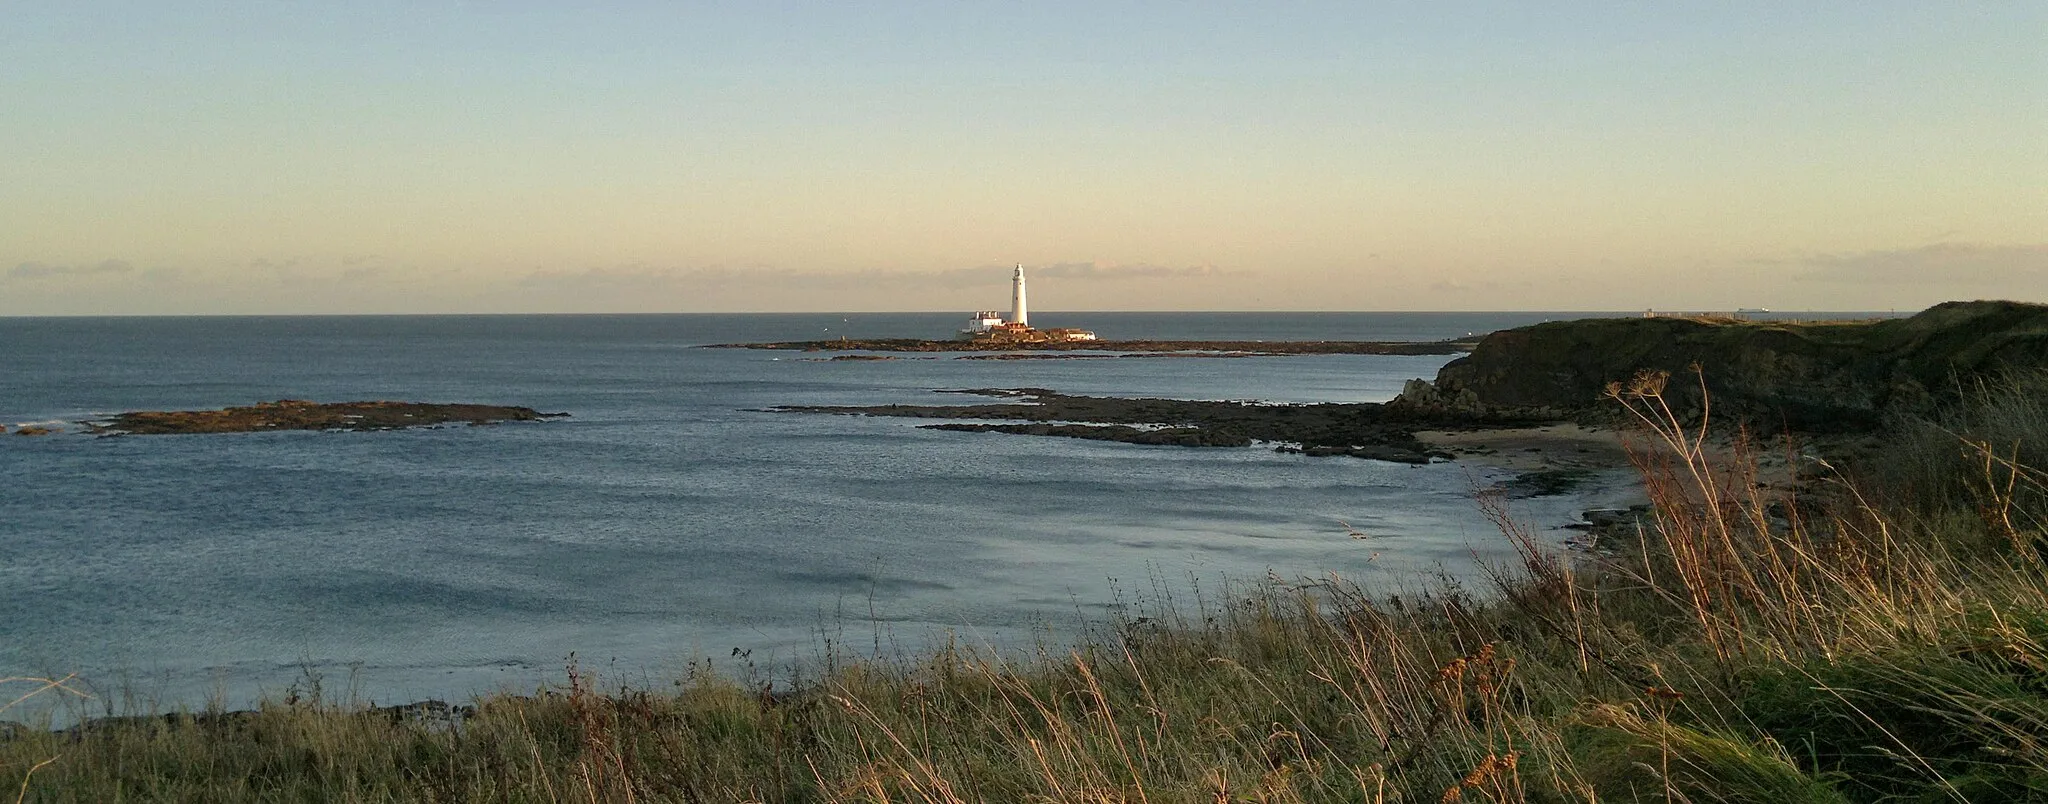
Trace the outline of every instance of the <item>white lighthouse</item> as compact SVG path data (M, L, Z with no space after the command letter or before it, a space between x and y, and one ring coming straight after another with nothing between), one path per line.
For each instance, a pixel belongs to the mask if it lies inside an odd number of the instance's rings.
M1023 268L1020 262L1016 267L1013 279L1013 315L1011 319L1012 324L1029 327L1027 307L1026 286L1026 281Z
M1029 325L1025 274L1022 265L1018 264L1013 275L1013 307L1010 319L1006 322L999 311L987 310L977 312L967 327L958 333L959 339L1001 344L1035 344L1070 341L1092 341L1097 339L1093 332L1069 328L1059 328L1043 331L1036 330Z

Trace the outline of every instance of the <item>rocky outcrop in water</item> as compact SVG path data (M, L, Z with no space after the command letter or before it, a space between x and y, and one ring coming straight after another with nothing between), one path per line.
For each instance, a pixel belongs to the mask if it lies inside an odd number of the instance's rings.
M996 432L1016 434L1061 437L1147 445L1203 447L1243 447L1252 445L1252 439L1240 432L1195 426L1183 427L1140 428L1127 425L1052 424L1046 423L1016 424L950 423L923 426L927 429L966 432Z
M300 400L280 400L243 407L190 411L139 411L118 414L104 421L83 422L93 433L138 435L232 433L289 430L387 430L457 423L478 425L510 421L533 421L569 415L565 413L541 413L531 408L472 404L446 404L388 401L366 401L323 403Z
M1610 383L1626 383L1642 371L1670 373L1667 396L1681 415L1692 419L1702 411L1702 382L1717 421L1743 420L1772 429L1836 432L1872 429L1892 414L1925 412L1966 382L2008 371L2048 370L2048 305L1995 302L1948 302L1908 318L1852 322L1792 323L1675 317L1583 320L1548 323L1493 333L1483 338L1471 354L1444 365L1434 382L1411 382L1394 406L1432 414L1524 415L1539 418L1611 414L1615 406L1603 398Z
M1028 424L947 423L925 426L930 429L1051 436L1140 444L1203 447L1244 447L1256 442L1271 442L1286 450L1315 455L1341 455L1409 463L1425 463L1436 453L1414 436L1421 430L1486 427L1529 420L1470 416L1462 414L1434 415L1372 403L1342 403L1279 405L1241 402L1081 396L1031 388L1023 389L976 389L950 392L1006 398L1013 402L960 405L784 406L779 411L961 420L1004 420Z

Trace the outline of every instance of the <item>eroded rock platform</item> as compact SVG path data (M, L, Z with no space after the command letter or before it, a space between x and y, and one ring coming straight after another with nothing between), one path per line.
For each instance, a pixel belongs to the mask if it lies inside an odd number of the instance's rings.
M960 405L780 406L777 411L940 419L1024 422L1019 424L953 422L923 426L929 429L1051 436L1140 444L1200 447L1242 447L1268 441L1280 449L1320 456L1340 455L1419 464L1448 454L1432 448L1415 436L1420 431L1496 427L1513 424L1531 424L1533 420L1474 416L1461 413L1430 414L1374 403L1264 404L1250 402L1083 396L1035 388L1014 389L970 389L945 392L1009 399L1015 401Z
M287 399L216 410L124 412L102 421L82 422L90 432L103 435L144 435L234 433L292 430L386 430L454 424L484 425L510 421L536 421L570 415L566 413L543 413L528 407L388 401L317 402Z

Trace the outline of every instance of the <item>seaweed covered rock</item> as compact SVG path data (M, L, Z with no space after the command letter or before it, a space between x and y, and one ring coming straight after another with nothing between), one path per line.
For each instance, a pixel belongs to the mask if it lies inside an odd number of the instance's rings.
M257 432L291 430L385 430L459 423L478 425L509 421L531 421L568 415L564 413L543 413L524 407L384 401L364 401L325 403L288 399L216 410L171 411L137 411L118 414L103 422L86 422L95 433L144 435Z

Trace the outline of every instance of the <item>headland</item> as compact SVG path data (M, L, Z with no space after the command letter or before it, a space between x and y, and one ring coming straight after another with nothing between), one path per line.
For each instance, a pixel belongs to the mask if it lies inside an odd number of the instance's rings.
M1600 420L1616 413L1609 392L1624 389L1644 373L1669 375L1666 399L1685 419L1697 419L1710 411L1722 424L1744 424L1766 432L1854 433L1878 430L1891 418L1928 414L1954 401L1973 386L2007 373L2048 370L2048 305L2008 301L1970 301L1942 303L1910 317L1847 322L1791 323L1753 320L1664 317L1586 319L1546 323L1492 333L1480 339L1469 355L1448 362L1433 381L1411 382L1396 402L1421 411Z

